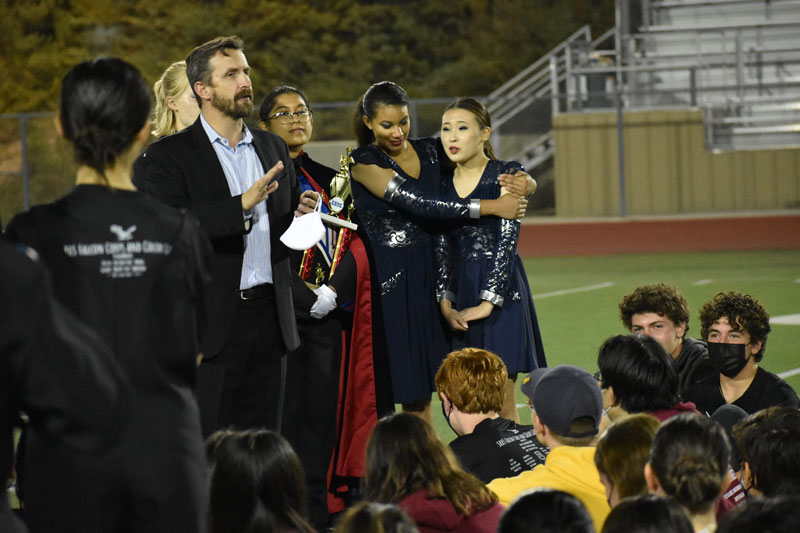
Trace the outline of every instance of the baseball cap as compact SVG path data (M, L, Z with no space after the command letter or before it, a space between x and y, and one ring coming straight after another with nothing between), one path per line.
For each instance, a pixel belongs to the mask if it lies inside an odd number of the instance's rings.
M539 368L528 374L523 380L521 386L522 392L531 399L536 414L543 423L559 435L566 437L583 438L597 434L602 415L603 403L601 391L592 375L584 369L570 365L560 365L552 368ZM590 417L594 422L593 428L589 431L580 434L570 431L571 425L577 418Z

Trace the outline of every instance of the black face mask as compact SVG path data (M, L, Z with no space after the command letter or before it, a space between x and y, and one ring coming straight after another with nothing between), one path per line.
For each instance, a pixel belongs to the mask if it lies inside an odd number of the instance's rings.
M718 343L708 342L708 354L711 365L720 373L730 378L734 377L746 366L749 356L745 355L745 344L740 344Z
M451 430L457 435L460 436L456 430L453 427L450 422L450 413L446 413L445 406L444 402L441 402L441 407L443 416ZM452 411L452 405L451 407L451 413Z

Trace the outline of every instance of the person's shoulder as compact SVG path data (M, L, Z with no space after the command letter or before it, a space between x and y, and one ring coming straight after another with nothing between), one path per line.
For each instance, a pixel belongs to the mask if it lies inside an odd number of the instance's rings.
M800 401L795 390L785 380L775 373L770 372L759 366L756 378L761 380L765 384L765 389L781 399L781 403L787 402L787 404L800 408Z
M351 154L351 156L355 164L366 165L373 165L388 169L391 165L388 157L376 146L373 144L368 144L354 150Z
M510 160L490 159L488 164L490 168L496 170L497 174L513 174L519 171L524 171L523 165L516 161Z
M545 464L540 464L530 470L526 470L513 477L505 477L493 479L486 485L499 496L501 502L505 503L510 502L517 493L528 488L535 488L542 478L548 476L548 470Z
M320 177L324 178L328 181L338 172L332 168L325 165L314 160L307 154L304 151L299 157L303 167L308 171L310 175L316 179Z
M52 203L35 205L26 211L16 214L11 220L5 230L5 234L10 240L25 243L31 232L36 232L37 225L41 224L41 221L46 220L57 213L58 206L62 205L66 201L65 199L72 195L75 191L71 191L67 195L59 199Z
M706 341L701 340L689 337L686 337L683 342L683 346L679 355L679 357L687 356L691 357L704 356L707 354L708 350Z
M249 129L250 131L256 141L262 143L269 145L275 145L281 147L286 146L285 141L279 136L271 132L258 128Z
M10 285L18 286L26 286L43 276L44 268L40 262L38 253L36 251L22 243L0 236L0 271L3 284L13 281Z
M437 162L444 153L442 148L441 150L441 142L439 138L435 137L421 137L423 138L409 139L409 140L420 158L428 159L432 162Z
M137 159L138 165L147 164L151 159L171 155L178 155L184 152L191 150L194 145L193 138L194 134L192 130L195 126L195 124L177 132L160 138L156 140L147 147Z

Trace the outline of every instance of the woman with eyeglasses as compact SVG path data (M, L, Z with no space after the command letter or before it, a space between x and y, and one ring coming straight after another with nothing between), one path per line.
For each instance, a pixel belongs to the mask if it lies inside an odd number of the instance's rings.
M365 436L354 442L350 431L337 431L337 397L341 359L345 357L349 385L367 384L361 390L374 390L374 379L371 372L373 362L371 316L371 297L368 259L362 242L356 233L331 278L331 266L339 232L329 227L322 240L306 252L291 252L292 269L299 273L305 257L304 280L315 286L321 281L320 287L313 290L297 278L292 291L301 346L288 356L286 399L282 431L303 461L309 498L309 513L314 526L323 529L328 518L326 475L337 434L341 437L338 449L361 458L366 444ZM261 128L278 135L287 143L302 190L315 191L322 196L322 211L330 214L331 183L336 171L313 160L304 150L313 133L313 112L302 90L285 85L274 88L265 98L259 110ZM343 409L349 413L341 423L346 427L369 427L377 422L379 409L374 395L354 397L343 392L342 401L357 402L355 409ZM336 468L334 479L353 477L360 473ZM334 303L326 307L320 301L329 296ZM342 354L342 331L348 343ZM340 457L337 463L348 464L346 457Z

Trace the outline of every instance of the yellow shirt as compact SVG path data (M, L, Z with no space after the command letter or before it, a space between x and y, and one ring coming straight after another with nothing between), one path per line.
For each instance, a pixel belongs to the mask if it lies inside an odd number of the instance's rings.
M507 506L524 491L536 488L553 488L573 495L583 503L593 520L596 531L600 531L610 510L605 494L605 490L599 479L599 474L594 463L595 447L573 447L564 445L551 449L544 464L536 466L533 470L526 471L515 477L495 479L488 484L489 488L496 493L501 503Z

